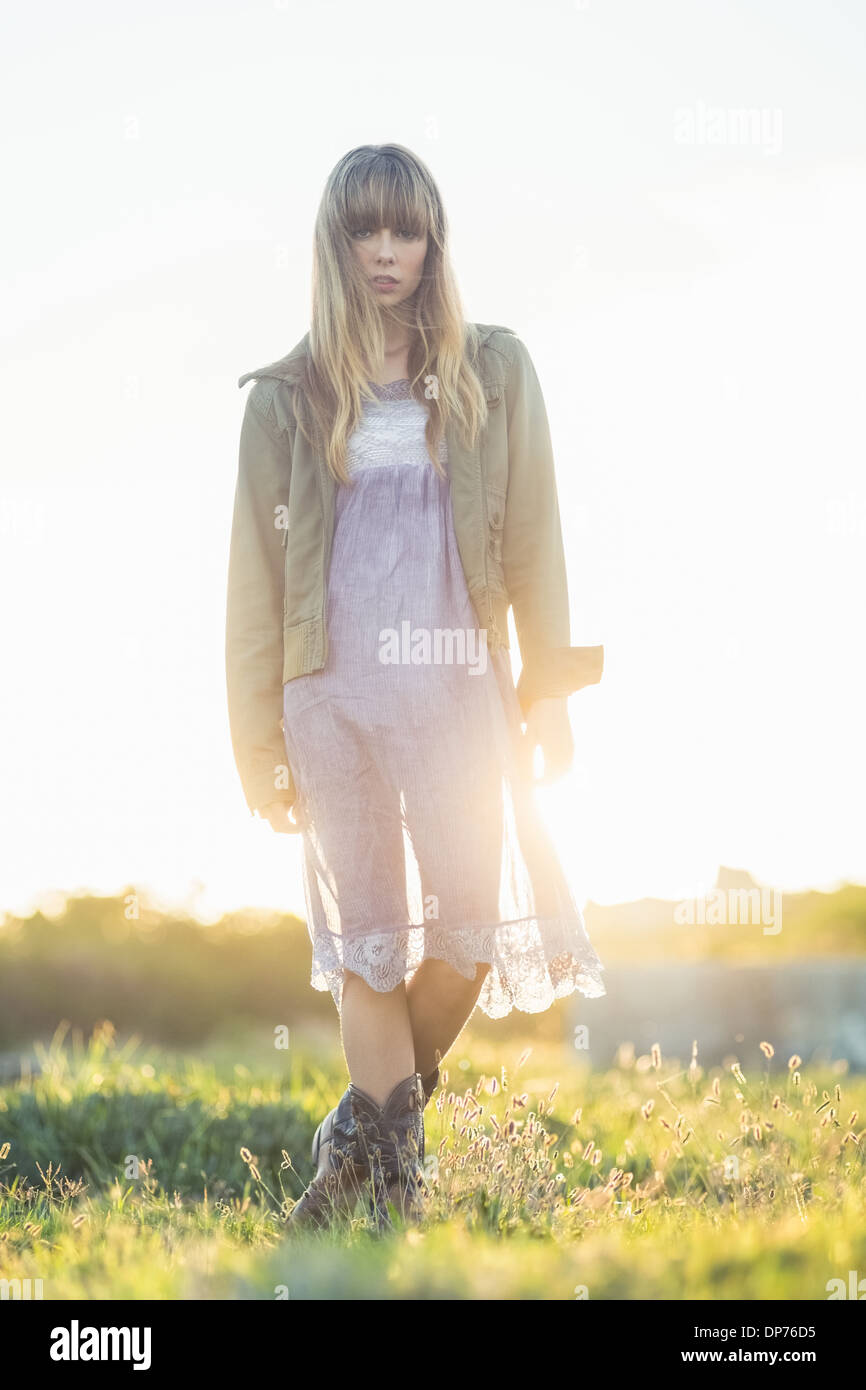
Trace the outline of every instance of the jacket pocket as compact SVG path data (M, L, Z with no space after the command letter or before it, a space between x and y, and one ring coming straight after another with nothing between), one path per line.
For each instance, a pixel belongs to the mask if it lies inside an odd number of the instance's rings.
M487 402L488 408L492 408L500 403L502 396L502 385L499 381L486 382L483 387Z
M503 384L495 379L483 384L488 411L487 425L481 436L480 447L482 473L486 484L503 497L508 487L508 452L507 429Z
M497 567L502 565L502 556L503 531L505 518L506 494L502 489L488 483L485 487L488 531L487 544L487 550L489 558Z

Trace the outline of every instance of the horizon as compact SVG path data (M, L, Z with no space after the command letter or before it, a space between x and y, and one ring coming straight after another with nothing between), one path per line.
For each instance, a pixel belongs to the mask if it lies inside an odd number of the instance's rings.
M733 893L768 890L784 898L801 897L812 895L831 896L849 889L866 889L866 881L844 880L830 888L810 886L794 889L759 882L745 869L727 865L719 865L715 883L701 892L683 897L667 897L647 894L636 898L602 902L589 897L584 901L584 909L595 908L610 910L620 907L632 907L653 903L675 906L720 892ZM23 921L37 914L54 921L64 915L68 903L81 900L110 901L123 897L134 891L144 897L146 909L169 915L177 911L177 906L149 898L148 890L127 883L115 892L102 893L86 889L73 892L57 889L43 890L39 902L34 902L27 912L18 912L0 905L0 930L8 917ZM260 912L264 915L278 914L295 916L304 921L303 912L250 902L236 905L215 916L203 916L190 904L184 905L183 912L187 918L202 926L213 926L226 916ZM720 883L723 874L731 874L731 882Z

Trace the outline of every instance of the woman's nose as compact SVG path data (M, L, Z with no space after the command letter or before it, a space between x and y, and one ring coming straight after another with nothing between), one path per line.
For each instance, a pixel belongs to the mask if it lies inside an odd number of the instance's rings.
M378 255L387 259L393 259L393 250L390 233L388 229L382 229L379 233L379 240L377 250Z

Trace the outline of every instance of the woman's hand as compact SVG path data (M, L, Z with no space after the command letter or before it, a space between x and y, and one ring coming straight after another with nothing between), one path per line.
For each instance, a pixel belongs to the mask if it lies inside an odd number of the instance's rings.
M292 834L299 833L302 828L294 818L294 805L290 806L286 801L274 801L258 809L261 817L267 820L275 832Z
M544 772L535 785L548 785L561 777L571 766L574 753L574 742L569 719L566 696L538 700L530 706L526 719L525 750L528 761L528 771L531 779L535 746L541 746L544 763Z

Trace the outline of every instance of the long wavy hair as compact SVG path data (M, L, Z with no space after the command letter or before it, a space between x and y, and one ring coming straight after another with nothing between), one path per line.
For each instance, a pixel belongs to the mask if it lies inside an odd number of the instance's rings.
M385 316L408 329L410 390L429 412L424 436L433 467L444 476L438 452L447 419L454 418L468 448L487 421L487 401L473 364L477 361L477 333L465 320L447 249L447 221L441 197L427 166L407 148L397 144L359 146L342 156L327 180L315 223L311 325L302 386L305 409L294 396L298 427L313 446L321 450L335 479L348 484L347 442L361 418L363 399L377 399L367 383L384 371ZM404 228L419 236L427 232L428 244L420 285L409 299L391 307L380 304L354 252L354 235L359 229Z

